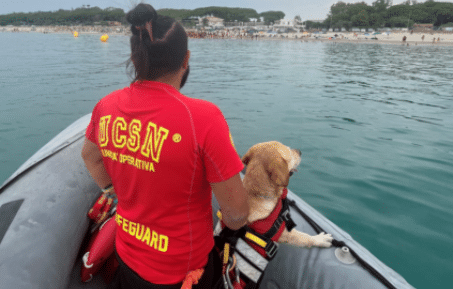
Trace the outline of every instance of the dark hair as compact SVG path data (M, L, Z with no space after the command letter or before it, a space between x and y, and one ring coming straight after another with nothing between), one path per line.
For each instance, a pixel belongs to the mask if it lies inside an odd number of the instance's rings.
M126 19L131 25L131 29L132 35L130 40L131 46L131 60L135 69L135 77L133 81L142 80L154 80L168 73L175 71L181 67L187 52L188 46L187 36L183 27L172 18L165 16L158 15L154 8L148 4L140 3L133 9L126 14Z

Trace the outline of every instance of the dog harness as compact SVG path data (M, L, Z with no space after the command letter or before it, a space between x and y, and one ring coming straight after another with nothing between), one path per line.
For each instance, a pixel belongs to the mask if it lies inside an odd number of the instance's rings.
M289 191L284 187L282 195L272 213L265 220L258 220L238 231L232 231L226 227L222 222L223 229L216 241L217 247L224 248L223 265L223 272L224 284L226 289L230 288L254 288L258 282L268 263L274 257L278 250L278 246L277 242L285 228L290 231L296 226L290 215L289 206L289 202L286 198ZM230 268L234 258L237 260L236 269L234 272ZM222 218L220 211L216 214L221 221ZM235 284L230 280L236 280Z
M291 231L296 225L291 218L288 201L286 197L288 194L288 189L284 187L282 195L271 214L265 219L256 221L249 225L246 230L245 237L249 244L264 257L271 259L274 257L277 252L278 246L275 242L279 239L286 227L287 231Z

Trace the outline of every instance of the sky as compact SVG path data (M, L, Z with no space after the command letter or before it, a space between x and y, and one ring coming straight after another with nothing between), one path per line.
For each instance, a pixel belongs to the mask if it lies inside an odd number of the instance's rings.
M145 0L144 2L150 4L156 9L168 8L183 9L193 9L201 7L216 6L250 8L254 9L259 13L272 10L281 11L285 12L285 19L292 19L297 15L301 16L303 21L308 20L324 19L326 18L332 4L339 2L336 0ZM0 15L17 12L56 11L60 9L68 10L72 8L77 8L83 5L97 6L103 9L110 7L114 7L121 8L127 12L137 3L142 1L136 0L73 0L69 1L53 0L0 0ZM361 2L363 1L370 4L376 0L343 0L343 2L350 3ZM394 5L404 2L406 0L393 0ZM453 0L442 0L441 2L453 2ZM425 0L419 1L417 2L424 2Z

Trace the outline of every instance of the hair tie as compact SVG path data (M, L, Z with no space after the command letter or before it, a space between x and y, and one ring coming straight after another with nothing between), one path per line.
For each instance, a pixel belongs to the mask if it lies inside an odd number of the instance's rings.
M154 41L152 31L152 22L150 21L148 22L146 22L144 26L135 26L136 29L140 31L140 40L142 40L142 30L145 29L147 30L151 41Z

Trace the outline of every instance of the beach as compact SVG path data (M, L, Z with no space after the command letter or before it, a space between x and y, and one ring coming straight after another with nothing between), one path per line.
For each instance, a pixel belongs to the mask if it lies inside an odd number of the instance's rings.
M364 35L364 33L356 33L348 32L346 33L330 32L326 34L321 34L319 40L327 41L342 42L365 43L397 44L404 45L444 45L453 46L453 33L445 33L433 31L424 33L418 32L413 33L400 31L394 31L387 35L385 34L381 34L373 35L371 32L370 35ZM403 37L407 38L403 43ZM338 34L338 38L334 36ZM425 39L422 39L423 35ZM334 39L328 39L330 38L336 38ZM371 38L378 38L374 39Z
M284 33L278 34L274 33L260 32L256 33L252 36L243 31L225 28L224 30L217 30L213 32L208 32L186 29L190 38L217 39L270 40L317 41L323 42L344 43L396 44L401 45L434 45L453 46L453 33L437 31L415 32L395 30L387 34L378 34L358 32L334 32L318 33L312 32L290 33ZM77 30L79 37L85 34L130 35L130 31L128 26L81 26L10 26L0 27L0 32L33 33L67 33L72 34ZM406 37L405 41L402 40Z

